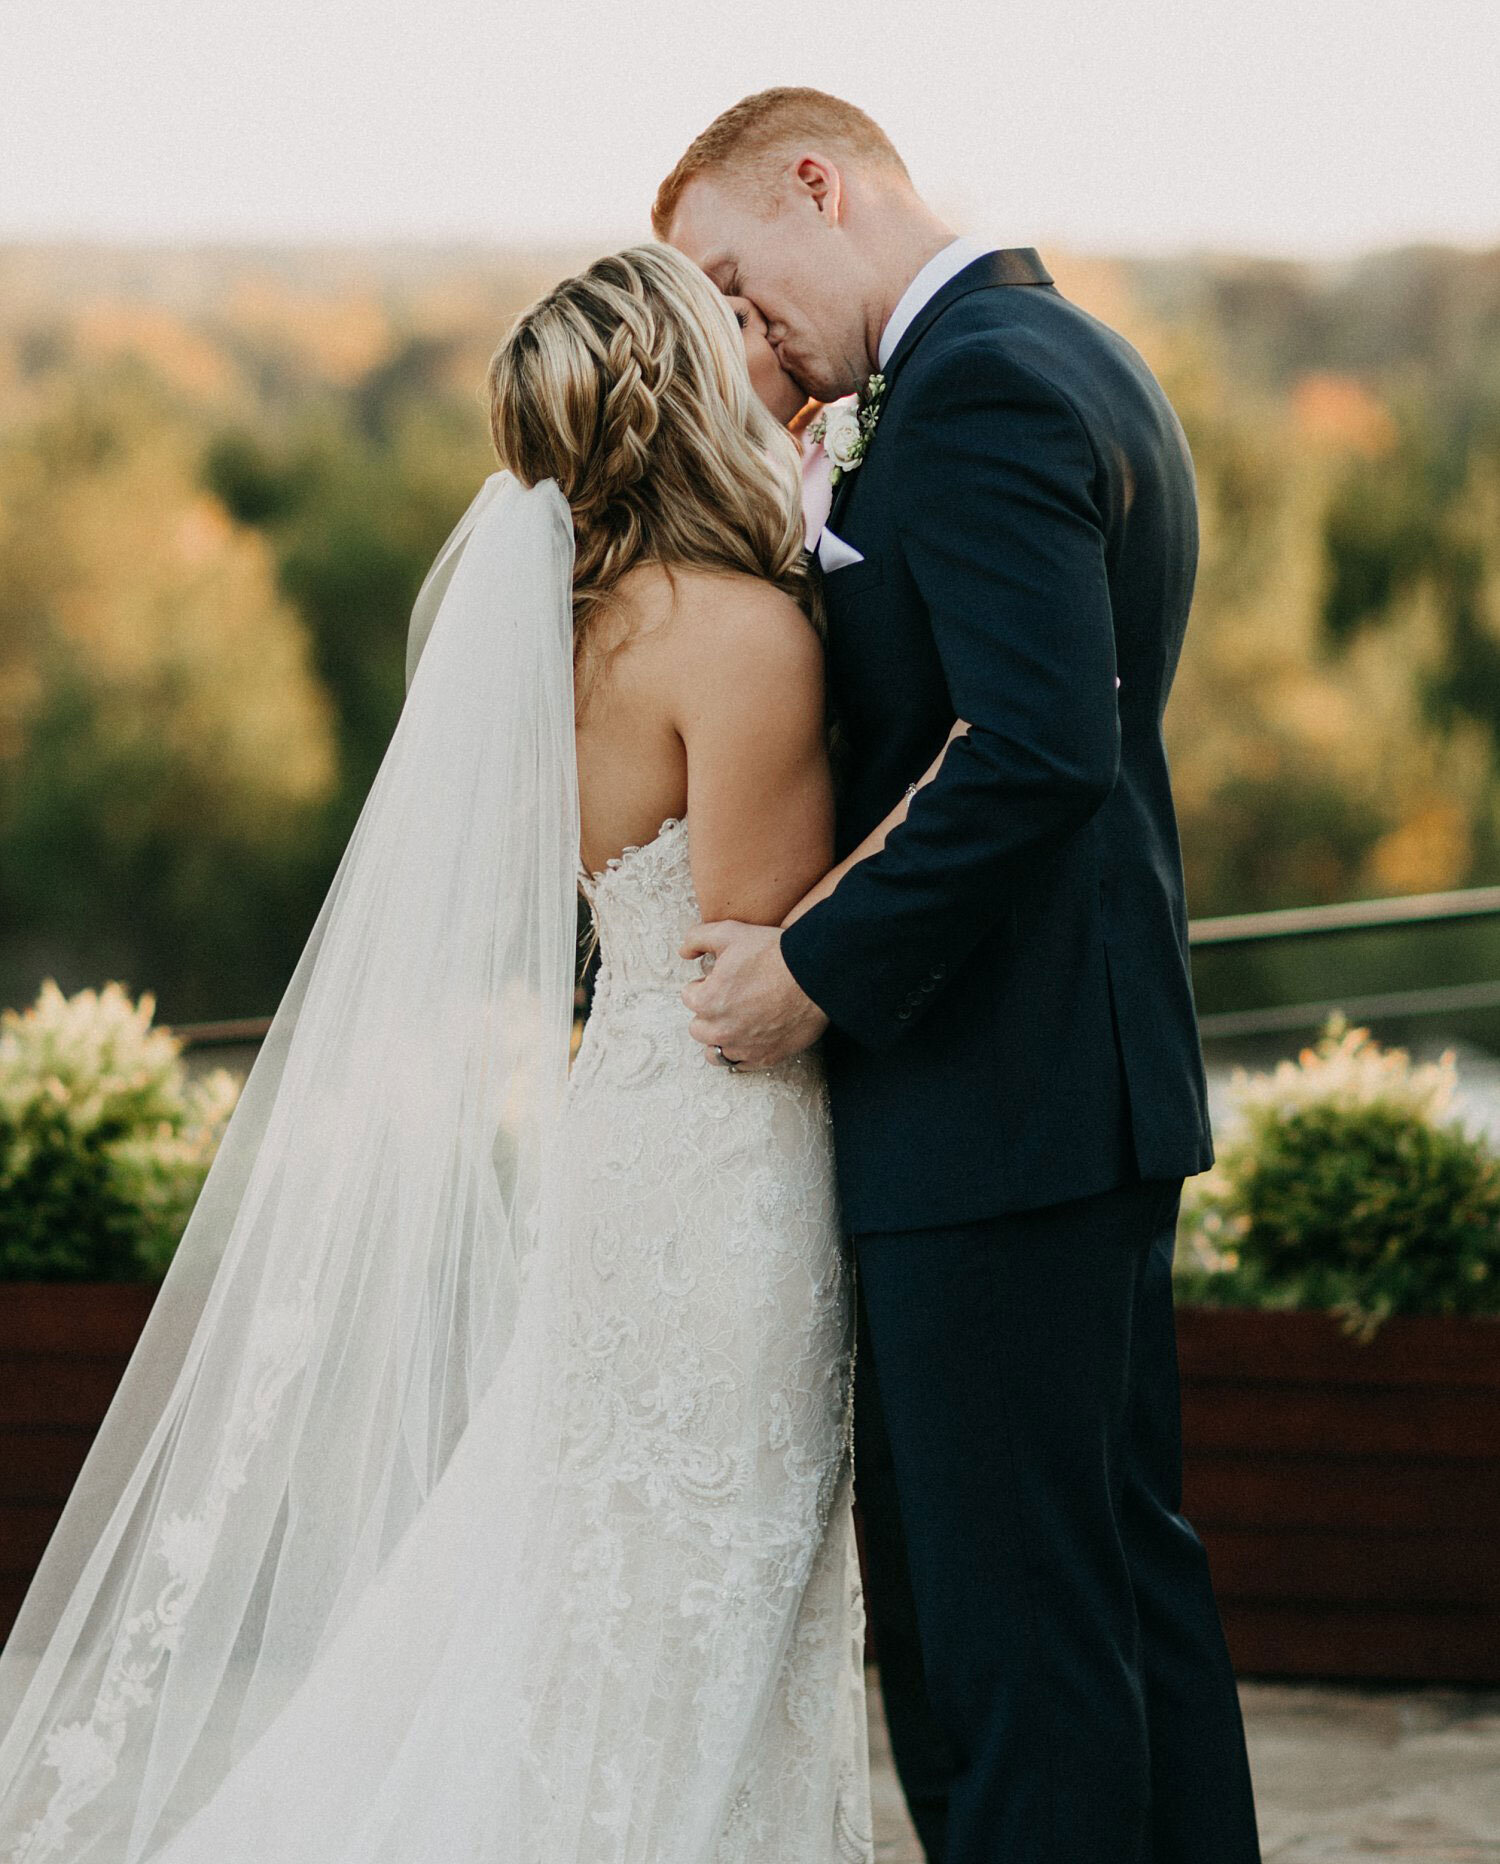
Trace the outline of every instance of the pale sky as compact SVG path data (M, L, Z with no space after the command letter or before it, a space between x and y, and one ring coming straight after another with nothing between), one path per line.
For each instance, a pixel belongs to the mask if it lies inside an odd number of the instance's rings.
M641 236L654 186L698 128L743 93L774 83L813 83L858 101L891 133L923 191L960 227L1008 243L1058 244L1082 251L1159 253L1207 247L1331 257L1418 239L1500 245L1500 0L914 0L824 0L816 6L725 6L689 0L0 0L0 239L614 241Z

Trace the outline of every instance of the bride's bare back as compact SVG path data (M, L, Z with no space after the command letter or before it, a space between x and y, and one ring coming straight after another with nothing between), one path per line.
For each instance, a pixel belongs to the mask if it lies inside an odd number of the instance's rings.
M577 737L584 864L596 872L626 847L650 843L668 818L689 816L693 889L705 919L776 923L832 865L833 807L825 740L822 648L810 623L792 599L767 581L730 572L664 571L654 563L632 571L620 584L618 600L593 631L589 661L580 668Z

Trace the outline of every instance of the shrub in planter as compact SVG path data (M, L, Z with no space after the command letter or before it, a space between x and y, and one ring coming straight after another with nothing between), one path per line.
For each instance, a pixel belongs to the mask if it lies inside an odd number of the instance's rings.
M1413 1065L1406 1050L1380 1048L1368 1032L1334 1016L1315 1045L1265 1075L1237 1071L1234 1087L1238 1124L1219 1147L1216 1165L1185 1188L1176 1280L1180 1300L1204 1305L1335 1311L1350 1331L1366 1339L1391 1314L1493 1315L1500 1311L1500 1163L1487 1141L1446 1115L1456 1082L1452 1053L1433 1063Z
M152 1281L165 1273L239 1092L234 1078L223 1068L191 1081L177 1039L168 1029L150 1027L156 999L146 992L136 1005L116 982L66 998L49 978L32 1008L0 1012L0 1281Z

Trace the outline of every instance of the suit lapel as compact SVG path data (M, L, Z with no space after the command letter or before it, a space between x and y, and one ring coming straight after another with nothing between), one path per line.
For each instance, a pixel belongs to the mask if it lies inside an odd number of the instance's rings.
M884 370L888 391L896 376L931 326L957 301L973 292L1000 286L1052 285L1053 281L1034 248L1002 249L980 257L950 280L923 306L901 337Z
M1052 285L1053 281L1034 248L1003 249L981 256L953 277L924 305L903 334L884 369L887 400L895 377L926 333L950 306L971 292L1002 286ZM857 473L844 472L834 494L827 523L837 531L837 522Z

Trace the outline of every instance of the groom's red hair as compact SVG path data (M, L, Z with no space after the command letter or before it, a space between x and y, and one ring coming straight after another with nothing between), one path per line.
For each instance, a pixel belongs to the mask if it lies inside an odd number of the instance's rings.
M906 166L886 134L863 110L830 94L808 87L779 87L752 94L722 113L696 138L661 185L652 209L652 227L659 238L666 238L685 188L695 179L708 172L744 174L801 145L894 169L909 180Z

